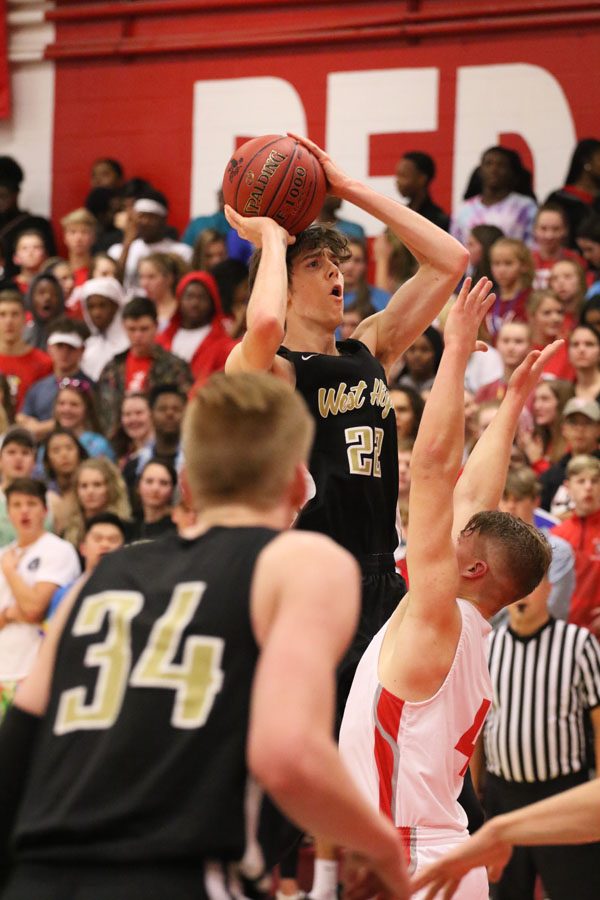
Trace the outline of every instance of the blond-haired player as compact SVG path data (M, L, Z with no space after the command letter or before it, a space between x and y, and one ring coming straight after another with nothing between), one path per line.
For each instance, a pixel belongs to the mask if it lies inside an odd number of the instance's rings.
M334 704L334 669L355 627L359 598L358 568L350 555L324 536L284 531L305 497L304 467L314 427L302 400L285 384L266 375L214 376L191 403L184 428L189 484L200 513L196 537L172 536L127 547L102 561L76 598L64 600L34 670L20 692L0 736L0 832L12 831L13 874L3 899L79 896L192 900L219 897L231 886L258 812L247 805L250 773L254 775L291 819L365 855L395 897L407 897L405 869L396 830L365 803L344 769L330 735ZM268 861L277 841L262 843Z

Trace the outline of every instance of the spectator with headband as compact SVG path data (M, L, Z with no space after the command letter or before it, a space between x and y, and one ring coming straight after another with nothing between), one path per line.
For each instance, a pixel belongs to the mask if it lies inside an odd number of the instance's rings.
M86 341L81 364L83 371L94 380L98 380L103 369L115 356L126 351L129 347L129 340L122 319L122 311L126 303L126 294L120 282L115 277L96 277L87 281L81 288L81 300L83 319L91 334Z
M118 261L123 274L123 281L126 291L130 292L138 286L138 266L141 259L155 252L177 254L189 263L192 255L192 249L189 245L168 237L167 228L168 204L166 197L160 192L153 189L145 190L143 196L136 199L125 224L122 242L111 246L108 251L109 256Z
M51 374L33 384L26 393L22 410L17 416L17 423L30 431L37 442L44 440L54 426L53 409L60 385L65 379L85 385L89 388L93 386L92 380L82 371L81 365L84 349L83 324L64 317L58 319L50 326L47 349L48 354L52 362L53 370Z

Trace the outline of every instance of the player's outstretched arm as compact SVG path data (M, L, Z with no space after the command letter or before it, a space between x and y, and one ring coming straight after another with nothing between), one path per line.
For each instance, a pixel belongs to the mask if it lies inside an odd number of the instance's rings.
M242 371L268 371L272 369L277 351L283 340L287 301L286 248L296 240L272 219L265 217L243 217L229 206L225 206L225 214L230 224L242 237L261 249L261 258L247 309L247 331L241 343L233 349L226 363L226 371L230 373Z
M496 415L474 447L454 491L454 534L459 534L473 514L485 510L496 509L501 498L510 459L511 449L520 416L526 401L538 382L546 363L562 344L561 339L542 349L531 351L523 362L515 371L510 379L506 394Z
M410 615L424 617L427 622L443 625L449 615L454 615L458 570L452 540L452 493L461 466L464 441L464 410L463 393L464 375L469 356L474 348L484 346L476 342L479 325L494 300L489 279L481 279L472 289L470 279L466 279L458 297L449 314L445 331L445 348L435 380L423 414L411 459L411 487L409 499L409 519L407 561L410 581L409 605Z
M450 235L423 217L396 201L382 195L342 172L322 149L308 139L292 135L316 155L324 168L330 192L358 206L388 226L407 247L419 263L418 272L397 290L384 310L361 322L353 336L365 343L385 367L391 365L401 354L430 324L452 294L466 267L469 258L467 250Z
M271 543L259 557L252 588L252 619L257 640L262 649L253 688L247 758L252 771L277 804L293 820L309 832L361 854L396 898L408 898L407 880L400 840L396 829L362 797L342 763L332 735L333 727L336 667L356 628L361 580L355 560L325 536L288 531Z
M413 891L429 887L425 900L434 900L437 896L447 900L453 896L464 875L475 867L488 866L490 880L497 881L510 857L513 846L522 845L528 846L574 844L585 843L600 840L600 780L595 780L534 804L489 820L474 836L414 878L411 885Z

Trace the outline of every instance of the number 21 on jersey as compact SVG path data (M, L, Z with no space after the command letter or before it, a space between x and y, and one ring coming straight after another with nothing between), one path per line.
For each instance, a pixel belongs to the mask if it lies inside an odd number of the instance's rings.
M176 728L189 729L204 726L223 681L223 673L220 667L224 645L222 638L193 635L185 638L181 663L173 662L181 644L183 632L194 616L207 586L201 582L177 584L165 612L154 623L146 645L132 671L131 622L142 610L144 599L140 592L111 590L85 597L71 629L74 636L92 635L100 631L107 618L108 626L105 640L88 646L83 664L99 670L92 698L86 703L86 687L80 686L63 691L60 697L54 729L58 735L80 730L106 729L112 726L119 715L127 687L168 689L175 692L171 723Z

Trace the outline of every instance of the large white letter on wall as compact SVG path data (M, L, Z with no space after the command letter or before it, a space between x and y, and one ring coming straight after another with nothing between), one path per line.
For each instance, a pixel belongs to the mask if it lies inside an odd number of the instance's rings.
M397 198L393 176L369 177L369 135L435 131L438 127L438 94L439 72L438 68L405 68L336 73L328 75L326 150L343 170L384 194ZM370 237L382 232L381 223L362 211L346 206L342 211L342 216L360 222Z
M517 133L527 142L532 154L535 170L535 190L539 200L543 201L549 192L563 185L571 153L577 141L571 110L560 84L551 73L539 66L518 63L498 65L465 67L457 69L457 86L453 178L453 210L460 204L468 178L480 159L481 154L487 147L497 144L501 133Z
M306 117L302 102L295 88L288 81L273 77L246 78L199 81L194 84L192 167L190 213L192 217L214 212L216 207L215 192L220 187L227 162L234 149L237 136L251 137L263 134L293 132L306 135Z

